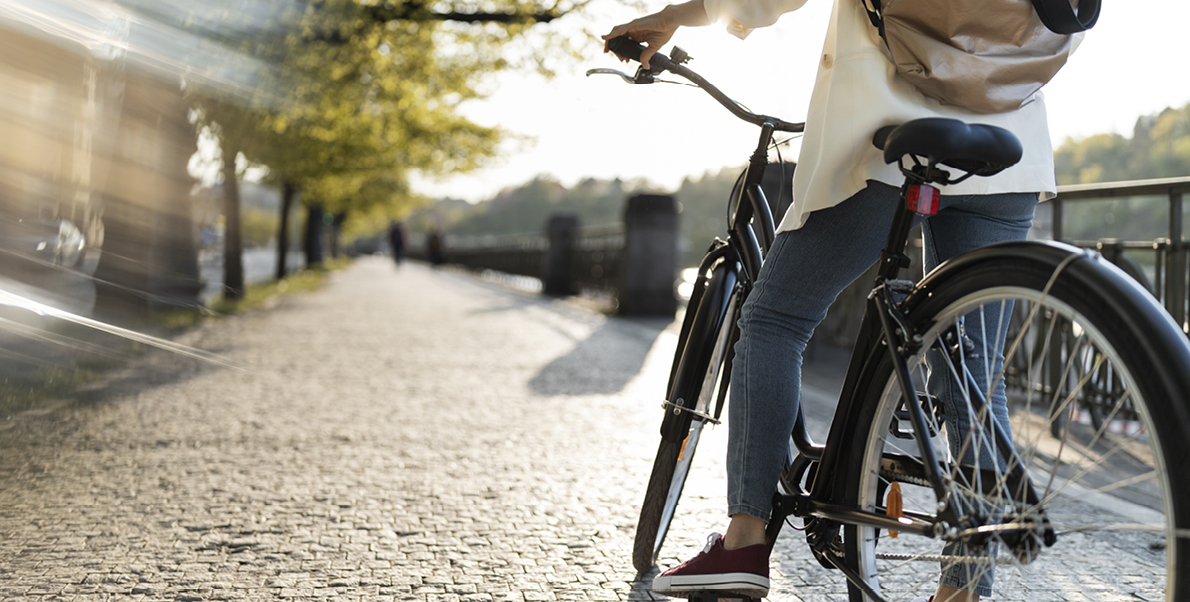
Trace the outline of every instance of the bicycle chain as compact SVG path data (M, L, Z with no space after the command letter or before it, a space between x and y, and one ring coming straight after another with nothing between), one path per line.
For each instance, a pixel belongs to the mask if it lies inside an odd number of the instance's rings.
M893 553L879 553L875 555L877 559L897 561L925 561L937 563L958 564L988 564L987 558L938 555L901 554ZM997 564L1013 564L1011 560L999 558L993 562Z
M877 472L879 476L887 479L891 482L893 481L900 482L923 487L931 487L930 483L927 479L892 471L882 469Z

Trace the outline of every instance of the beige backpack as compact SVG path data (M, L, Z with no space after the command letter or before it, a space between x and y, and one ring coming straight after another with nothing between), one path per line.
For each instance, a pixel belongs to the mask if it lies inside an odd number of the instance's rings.
M885 44L899 74L911 82L924 94L942 102L982 113L1006 112L1021 107L1064 66L1071 47L1071 35L1093 27L1099 12L1099 0L1080 0L1077 13L1068 0L860 0Z

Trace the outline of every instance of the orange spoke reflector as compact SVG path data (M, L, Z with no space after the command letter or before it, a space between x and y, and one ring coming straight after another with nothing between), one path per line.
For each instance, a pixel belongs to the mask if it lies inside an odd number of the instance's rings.
M681 445L679 456L677 460L679 462L681 462L684 456L685 450L686 445L690 436L688 432Z
M903 505L901 489L898 482L892 482L887 495L886 508L886 515L893 518L901 518L903 515ZM888 530L890 538L897 538L900 532L893 530Z

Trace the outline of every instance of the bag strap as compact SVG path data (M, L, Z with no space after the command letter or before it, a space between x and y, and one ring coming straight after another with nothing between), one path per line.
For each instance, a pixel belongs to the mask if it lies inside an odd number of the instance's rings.
M868 0L861 0L861 4L867 13L872 24L878 31L881 38L886 40L884 22L881 11L881 0L870 0L872 6L869 8Z
M1079 0L1077 15L1071 6L1069 0L1032 0L1032 4L1046 27L1055 33L1068 35L1085 31L1093 27L1098 19L1100 8L1100 0Z

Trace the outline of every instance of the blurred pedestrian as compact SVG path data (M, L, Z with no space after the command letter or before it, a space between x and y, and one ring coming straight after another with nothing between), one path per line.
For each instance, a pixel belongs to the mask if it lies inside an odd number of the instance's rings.
M445 242L445 236L441 229L435 228L430 234L427 241L427 245L428 257L432 265L437 266L445 263L445 256L444 252Z
M406 238L404 230L404 223L395 221L390 223L388 234L388 240L394 261L398 267L402 264L406 248Z

